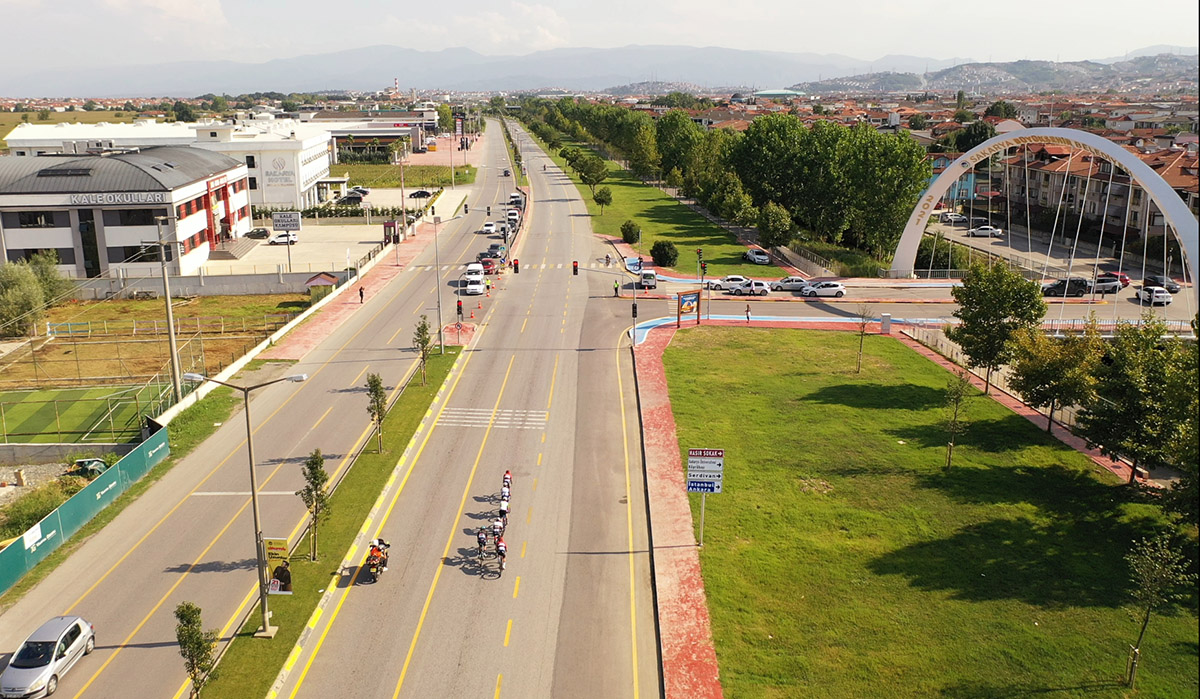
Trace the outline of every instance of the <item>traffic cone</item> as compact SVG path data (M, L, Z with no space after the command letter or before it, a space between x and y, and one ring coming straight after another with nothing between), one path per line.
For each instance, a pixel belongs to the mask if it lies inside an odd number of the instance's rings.
M480 302L479 300L477 308L481 310L482 308L481 300Z
M475 319L475 315L473 309L470 314L470 319Z

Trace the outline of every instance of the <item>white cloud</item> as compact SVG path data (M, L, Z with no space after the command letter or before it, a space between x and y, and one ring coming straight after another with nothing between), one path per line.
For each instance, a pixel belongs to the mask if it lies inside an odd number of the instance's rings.
M520 54L564 46L570 42L570 23L551 6L509 2L505 8L473 11L460 15L439 14L423 15L418 19L390 16L382 23L384 36L393 35L404 37L397 42L417 50L435 50L462 46L484 54Z

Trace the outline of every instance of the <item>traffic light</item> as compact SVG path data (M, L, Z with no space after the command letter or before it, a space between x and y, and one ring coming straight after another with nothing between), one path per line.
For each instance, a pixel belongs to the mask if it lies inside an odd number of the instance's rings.
M491 208L492 207L488 206L486 208L486 213L489 217L491 213Z
M701 269L702 275L707 273L707 263L702 261L701 264Z
M572 264L573 268L573 275L578 275L578 262L574 260Z
M638 316L637 303L633 301L632 306L632 318L636 320Z
M519 274L520 268L519 263L519 259L514 259L513 262L514 273Z
M435 206L430 205L430 214L434 216L436 216L436 210Z
M461 318L463 315L463 303L460 298L457 302L457 315Z
M702 248L697 248L696 252L699 260L703 261L703 252Z
M464 214L470 213L469 212L469 206L464 201Z

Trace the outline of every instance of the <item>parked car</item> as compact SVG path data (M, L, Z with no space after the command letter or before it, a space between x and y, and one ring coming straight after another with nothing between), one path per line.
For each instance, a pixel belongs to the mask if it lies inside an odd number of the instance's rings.
M415 198L418 199L431 197L432 195L429 191L425 190L417 190L407 195L411 198Z
M271 245L290 245L298 243L298 234L295 232L282 232L276 234L269 239L268 244Z
M1142 302L1153 306L1157 304L1169 305L1173 300L1173 296L1166 288L1155 286L1144 286L1137 291L1137 298Z
M801 277L795 276L785 277L777 281L771 283L771 288L773 291L792 290L799 290L809 285L809 281Z
M962 214L951 212L946 212L941 214L941 220L943 223L954 224L964 224L968 222L968 217Z
M756 280L748 280L742 284L734 287L730 290L732 294L737 296L746 295L753 295L766 296L770 288L767 282Z
M744 252L743 257L744 260L757 264L764 265L770 264L770 257L764 250L752 248Z
M496 253L498 257L502 259L506 256L507 250L506 244L498 243L494 243L489 246L489 250Z
M644 270L640 272L638 280L638 285L643 289L657 288L657 283L658 279L657 274L654 270Z
M1104 272L1098 275L1097 280L1115 279L1119 282L1122 288L1127 287L1131 281L1130 277L1126 273L1112 272Z
M90 654L95 648L95 634L93 625L78 616L60 616L51 619L38 628L18 647L0 678L0 695L7 697L19 697L29 699L51 695L57 690L60 679L85 655Z
M495 222L485 222L481 230L485 234L494 234L497 230Z
M967 233L967 237L1002 237L1003 233L1002 229L988 225L984 225L968 230Z
M509 205L519 205L523 199L522 194L515 192L509 194Z
M482 264L477 262L468 264L464 276L465 280L469 282L474 279L482 281L484 276L484 270Z
M352 205L361 205L363 202L363 198L360 194L352 193L335 200L335 205L349 206Z
M482 278L477 279L473 278L468 278L462 292L466 295L483 295L486 291L486 287Z
M1063 297L1067 296L1082 297L1090 290L1090 284L1087 280L1080 278L1070 278L1055 281L1043 287L1042 292L1044 297Z
M266 239L270 237L271 233L267 228L260 227L253 229L246 234L246 238L259 239Z
M494 260L499 258L499 255L493 251L489 249L489 250L482 251L477 254L477 261L481 263L485 259L492 259Z
M498 262L495 258L489 257L485 257L480 260L480 263L483 268L485 274L496 274L498 270Z
M713 280L708 282L708 288L714 290L729 290L736 286L739 286L749 279L740 275L729 275L718 280Z
M349 191L352 192L357 193L365 197L370 194L370 190L368 188L361 186L352 186Z
M834 297L839 298L845 295L845 287L841 283L832 281L825 281L823 282L811 283L801 289L801 295L809 297Z
M1099 275L1091 282L1091 291L1103 295L1111 293L1118 293L1123 287L1120 280L1114 276L1107 276Z
M1143 281L1143 287L1162 287L1172 294L1180 292L1180 285L1172 279L1164 275L1148 275Z

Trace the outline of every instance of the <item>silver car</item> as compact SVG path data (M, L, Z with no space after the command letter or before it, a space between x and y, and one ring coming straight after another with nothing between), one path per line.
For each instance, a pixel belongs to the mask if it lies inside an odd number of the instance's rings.
M67 673L81 657L91 653L95 647L95 635L93 626L82 618L75 616L60 616L49 620L31 634L13 655L7 667L0 676L0 697L19 697L27 699L49 696L55 692L61 677Z

